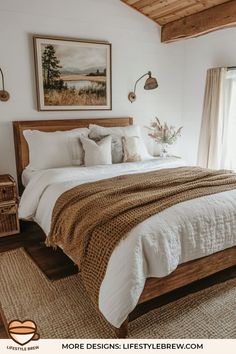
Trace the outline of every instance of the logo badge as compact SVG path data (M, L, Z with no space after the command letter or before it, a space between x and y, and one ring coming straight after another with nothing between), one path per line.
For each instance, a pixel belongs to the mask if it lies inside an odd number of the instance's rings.
M40 336L37 332L37 327L35 322L31 320L27 320L23 322L22 322L18 320L12 320L8 325L8 332L10 337L18 344L23 346L33 340L37 340L41 337Z

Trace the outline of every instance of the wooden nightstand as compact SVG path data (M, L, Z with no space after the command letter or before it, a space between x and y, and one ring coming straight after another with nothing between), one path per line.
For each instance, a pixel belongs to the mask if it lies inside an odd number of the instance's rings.
M0 175L0 237L7 236L19 233L20 231L18 215L18 202L17 189L16 184L12 176L8 175Z

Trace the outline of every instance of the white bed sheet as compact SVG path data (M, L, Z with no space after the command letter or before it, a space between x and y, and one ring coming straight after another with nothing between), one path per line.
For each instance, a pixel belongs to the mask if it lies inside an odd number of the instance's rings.
M136 305L143 289L147 277L163 277L174 271L179 264L209 255L213 253L236 245L236 190L233 190L184 202L171 207L155 215L141 223L131 230L125 239L121 241L112 254L99 292L99 309L107 320L115 327L119 327ZM124 174L144 172L164 168L170 168L180 166L184 164L181 159L170 159L166 161L155 159L146 162L120 164L105 166L62 168L38 172L32 177L25 190L20 203L19 214L21 218L33 218L43 229L47 235L50 230L52 211L57 199L63 192L80 184Z

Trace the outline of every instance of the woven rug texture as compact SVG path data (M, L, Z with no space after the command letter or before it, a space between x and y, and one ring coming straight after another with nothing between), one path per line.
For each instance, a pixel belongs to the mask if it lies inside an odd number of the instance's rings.
M79 274L75 275L53 282L49 281L33 262L22 248L0 254L0 277L1 281L0 292L0 300L3 313L8 323L14 319L24 320L29 319L36 321L41 338L115 338L115 334L110 326L100 315L95 313L94 308L85 291ZM157 338L236 338L236 279L232 279L226 282L221 283L168 304L152 311L131 322L129 326L129 338Z

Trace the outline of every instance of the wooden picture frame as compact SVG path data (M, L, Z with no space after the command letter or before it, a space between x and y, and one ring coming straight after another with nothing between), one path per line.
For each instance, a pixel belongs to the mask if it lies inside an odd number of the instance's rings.
M33 35L37 97L37 105L38 111L104 110L112 110L112 99L111 44L104 41L97 41L60 37L45 36Z

